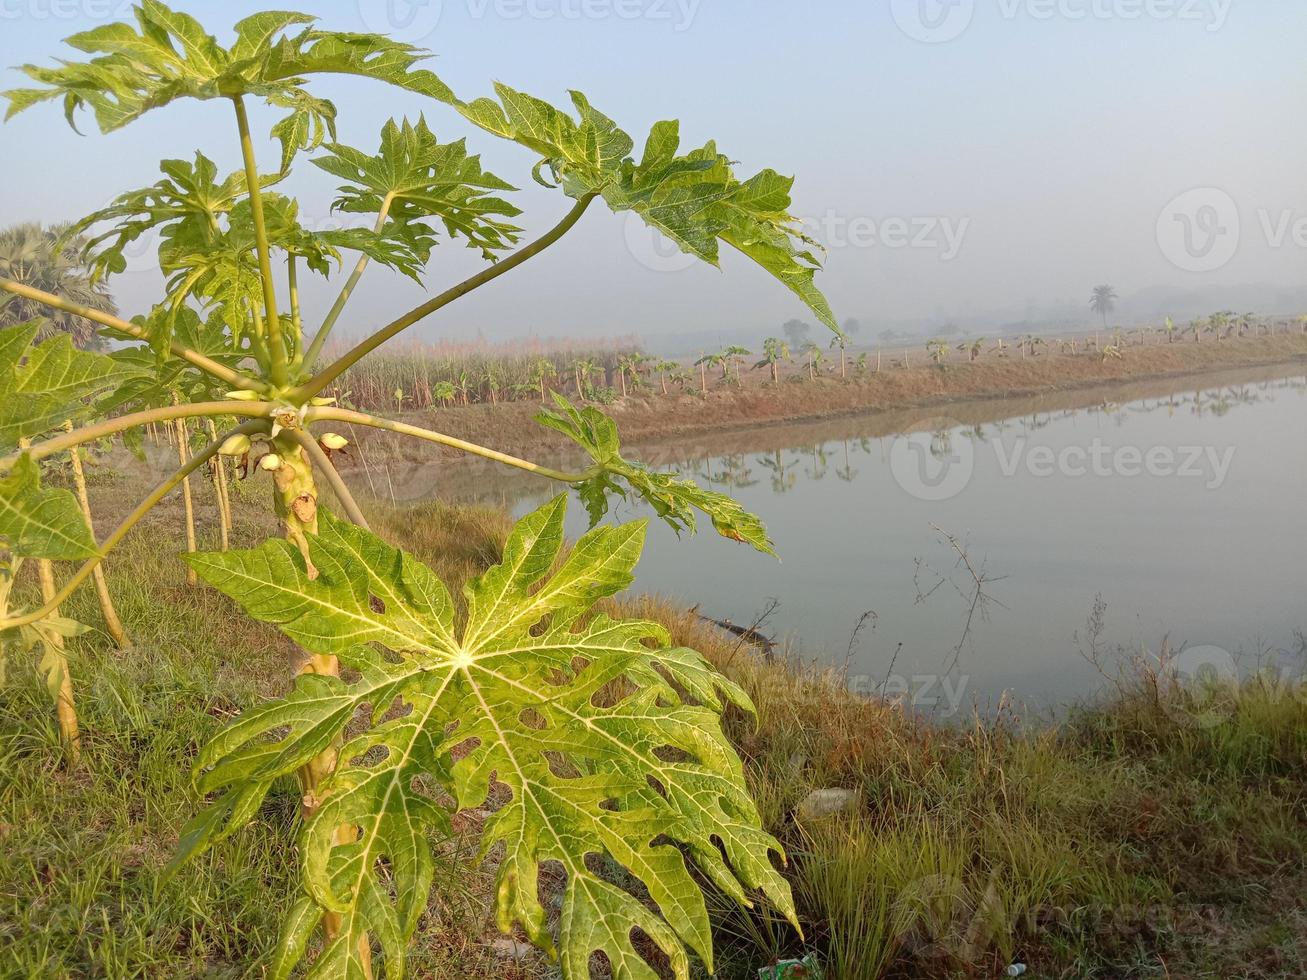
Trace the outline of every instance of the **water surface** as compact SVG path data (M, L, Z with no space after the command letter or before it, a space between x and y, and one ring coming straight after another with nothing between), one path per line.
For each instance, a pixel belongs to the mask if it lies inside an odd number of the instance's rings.
M908 691L923 711L993 707L1005 693L1030 710L1051 710L1090 697L1103 679L1083 655L1096 631L1086 626L1097 602L1102 604L1095 640L1104 649L1157 650L1166 636L1171 646L1215 646L1243 659L1291 659L1307 617L1301 583L1304 488L1307 484L1307 379L1263 368L1207 378L963 404L940 410L846 417L801 425L774 425L637 448L640 457L730 492L766 521L782 560L768 559L705 530L691 539L655 523L638 574L638 590L663 594L718 619L748 625L775 603L763 626L793 656L849 668L850 682L864 690ZM503 504L521 515L559 491L555 484L500 469L446 466L388 476L399 497L420 492ZM614 512L619 520L646 515L644 507L625 503ZM574 506L572 532L585 530L585 514ZM987 599L976 603L977 576Z

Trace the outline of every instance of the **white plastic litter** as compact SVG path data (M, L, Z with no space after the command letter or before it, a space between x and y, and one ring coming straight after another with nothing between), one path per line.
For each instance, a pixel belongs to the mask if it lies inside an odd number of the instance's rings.
M1022 963L1014 963L1009 966L1006 971L1006 975L1010 977L1019 977L1026 973L1027 969L1026 965Z

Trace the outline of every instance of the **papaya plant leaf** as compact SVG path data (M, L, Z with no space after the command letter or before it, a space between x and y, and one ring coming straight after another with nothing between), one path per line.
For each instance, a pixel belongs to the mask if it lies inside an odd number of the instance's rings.
M463 140L441 145L422 118L415 126L406 119L401 123L390 120L382 128L379 151L374 157L342 144L329 144L328 154L311 160L316 166L346 181L333 208L350 213L379 214L389 201L388 220L380 234L386 236L392 228L434 242L435 234L426 219L437 218L451 237L466 237L469 247L479 248L488 261L517 242L522 229L499 219L519 215L521 210L490 192L515 190L509 184L481 168L479 157L468 154Z
M228 387L189 363L173 355L167 347L160 352L152 346L128 346L112 351L109 356L135 374L102 397L95 404L96 414L105 415L131 405L138 408L155 407L170 403L174 392L181 394L186 401L212 401L222 397ZM174 316L167 307L156 307L148 317L138 316L132 322L153 337L157 330L166 329L181 345L231 369L236 370L249 354L246 350L236 348L220 317L216 315L203 320L192 308L184 307ZM105 330L106 335L114 336L114 330Z
M568 196L578 197L598 192L614 212L632 211L690 255L717 266L720 241L734 247L787 286L832 330L840 331L830 306L813 281L821 263L812 251L821 247L802 231L799 220L790 213L792 180L768 168L743 181L736 177L731 159L719 153L714 142L680 156L679 122L664 121L654 124L639 162L632 157L633 139L577 91L570 94L578 117L499 82L495 87L498 99L480 98L469 103L455 99L453 105L469 120L489 133L517 142L541 156L537 172L547 168Z
M577 408L556 391L553 395L558 411L543 409L535 421L565 435L588 453L600 469L596 476L575 486L594 526L608 513L610 494L622 498L633 492L651 505L658 517L677 531L696 532L696 510L708 516L717 532L724 537L747 544L764 553L776 555L762 520L727 495L701 487L692 481L667 473L654 472L643 465L623 459L617 428L613 420L594 407Z
M123 271L126 265L125 250L136 240L158 228L163 239L195 238L205 243L218 232L220 220L246 192L246 179L243 171L236 171L219 182L217 166L197 150L193 161L171 159L160 162L164 177L153 185L119 195L106 207L90 214L68 228L61 237L62 242L72 242L98 225L111 223L111 227L95 234L86 245L94 278L101 279L109 274ZM266 188L276 183L280 177L261 178L261 187Z
M726 701L751 711L748 697L692 650L670 648L666 629L652 622L614 620L594 610L595 603L628 587L642 547L645 523L594 528L564 553L565 496L519 521L505 545L502 562L465 586L465 613L430 569L371 534L321 511L318 534L309 536L309 567L296 545L276 540L250 551L190 556L199 576L312 652L337 654L354 679L303 675L290 695L242 716L200 752L199 789L224 793L186 832L191 854L245 823L273 782L324 749L351 718L365 726L340 749L338 769L319 786L320 806L300 832L306 895L293 908L274 962L282 977L304 953L310 931L325 910L339 915L342 929L318 956L311 976L357 976L360 942L380 945L391 976L401 975L404 951L432 885L431 841L449 832L442 793L461 809L485 806L496 783L512 795L485 823L483 850L502 845L496 918L504 931L519 923L535 943L550 949L552 940L537 890L541 862L558 862L567 873L558 938L565 978L585 978L593 951L605 953L616 977L654 977L633 936L636 927L661 949L677 978L689 978L688 946L711 967L711 933L705 903L691 864L740 901L757 889L793 918L789 887L771 860L781 846L762 830L745 786L743 767L719 725ZM595 856L614 862L640 882L644 899L595 868ZM340 841L342 824L358 829L354 840Z
M22 454L8 475L0 479L0 546L14 556L56 559L85 559L97 554L97 547L74 495L69 490L41 487L39 468L27 454Z
M31 344L38 332L39 320L0 329L0 454L11 453L21 440L48 432L69 419L79 419L90 411L89 399L123 382L136 373L136 369L107 355L76 349L69 334L60 333L35 346Z
M315 17L291 12L258 13L235 24L236 43L226 49L191 16L174 10L158 0L144 0L132 8L136 23L110 23L68 38L70 46L93 57L88 62L62 61L57 67L23 66L22 71L39 86L0 93L9 101L6 119L44 101L62 98L70 126L81 108L91 110L102 133L122 128L150 111L186 98L208 100L253 95L290 112L273 127L272 135L282 143L281 172L288 170L296 153L335 138L335 106L306 92L303 75L346 74L378 80L448 102L453 94L431 71L414 67L427 56L422 50L378 35L329 32L312 29Z

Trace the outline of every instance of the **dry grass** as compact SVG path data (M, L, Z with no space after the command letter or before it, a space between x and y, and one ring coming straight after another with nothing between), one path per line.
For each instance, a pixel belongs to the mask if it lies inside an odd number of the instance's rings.
M654 618L744 686L758 707L757 720L733 710L726 720L767 825L786 845L805 939L763 906L746 912L715 896L720 976L744 978L775 958L815 951L833 980L996 976L1015 959L1041 977L1300 977L1307 974L1307 923L1297 899L1307 881L1307 702L1264 684L1251 684L1222 700L1219 725L1187 726L1185 705L1148 670L1129 664L1113 703L1085 709L1063 725L1030 731L981 718L961 727L930 726L892 705L851 695L838 675L765 662L740 640L655 597L613 602L620 614ZM74 645L74 668L89 737L86 768L71 778L57 771L57 744L38 682L23 665L0 701L0 960L14 976L255 976L290 890L295 789L283 787L246 832L156 894L157 875L196 800L178 760L185 760L235 712L285 688L295 651L273 631L243 619L220 595L182 585L180 563L158 559L173 547L176 514L162 512L110 564L110 581L137 648L119 657L94 638ZM412 973L420 978L548 976L538 957L518 965L495 955L487 905L492 882L464 850L451 856L420 932ZM432 504L402 511L377 507L370 515L378 532L428 562L454 587L498 558L509 520L496 510ZM848 788L857 802L834 817L804 820L797 809L813 789ZM237 525L237 545L251 545L267 531L265 519L245 514ZM93 597L83 593L68 613L96 623ZM97 488L101 496L126 492L120 483Z

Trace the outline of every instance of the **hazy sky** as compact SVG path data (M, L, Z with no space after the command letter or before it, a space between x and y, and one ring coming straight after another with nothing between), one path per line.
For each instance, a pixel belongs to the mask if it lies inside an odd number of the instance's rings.
M410 6L405 0L275 3L318 14L327 28L383 31L431 48L440 57L432 66L464 98L486 93L495 78L558 103L576 86L642 142L652 121L678 116L686 145L714 137L746 174L767 165L797 175L795 209L832 248L820 280L839 316L871 321L1086 304L1093 284L1111 282L1123 297L1158 285L1183 289L1245 283L1299 285L1307 253L1307 135L1302 123L1307 5L1300 0L494 0L447 0ZM612 334L771 327L805 311L786 290L743 260L727 255L723 272L683 263L626 220L596 206L569 238L519 270L418 327L423 337ZM68 130L56 105L30 110L0 129L0 221L71 219L106 203L118 192L154 182L160 157L190 157L198 147L228 170L237 166L230 107L184 101L105 138L86 117L85 138ZM517 197L532 234L554 223L570 202L531 183L531 154L466 127L449 108L373 83L329 79L313 85L339 105L341 141L370 150L386 117L424 112L442 140L467 135L490 169L524 189ZM0 0L0 64L47 63L61 52L61 37L128 14L127 0ZM369 274L344 329L359 333L418 302L422 291L379 270ZM307 224L326 224L334 179L302 163L292 183ZM122 307L135 313L157 298L158 280L144 255L115 286ZM458 244L440 247L427 275L432 288L461 279L480 265L475 254ZM226 41L229 25L261 4L178 2ZM315 283L305 303L309 320L326 307L328 289ZM264 133L276 117L259 107L254 125ZM275 147L265 143L260 158L271 170ZM5 87L24 83L19 72L5 71Z

